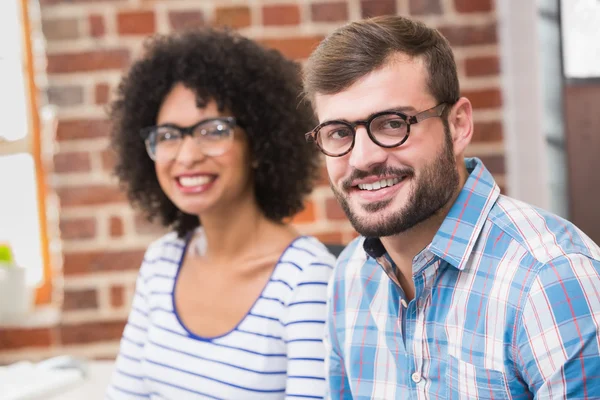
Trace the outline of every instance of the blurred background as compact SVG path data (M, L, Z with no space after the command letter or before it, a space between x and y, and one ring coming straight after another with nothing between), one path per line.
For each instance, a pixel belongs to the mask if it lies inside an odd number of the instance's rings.
M301 62L327 34L346 22L383 14L399 14L414 17L440 29L454 47L464 97L469 97L475 108L475 136L468 155L480 157L495 176L504 193L552 211L574 222L595 241L600 243L600 156L600 46L600 1L594 0L265 0L1 0L0 9L0 241L12 245L13 263L24 267L29 294L23 297L5 285L0 291L0 363L41 359L63 353L99 359L114 359L132 296L136 275L146 246L165 231L151 224L130 208L111 174L112 160L108 146L106 109L123 71L139 55L146 36L202 25L229 26ZM293 221L303 233L312 234L329 244L347 244L355 235L323 178L301 214Z

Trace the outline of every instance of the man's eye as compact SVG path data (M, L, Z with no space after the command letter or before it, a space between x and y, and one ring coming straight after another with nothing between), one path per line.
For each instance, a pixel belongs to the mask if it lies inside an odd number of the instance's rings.
M382 127L384 129L403 129L406 125L406 124L403 120L397 119L392 119L385 122Z
M330 139L337 140L346 138L351 135L351 133L349 129L345 128L339 128L341 129L336 129L329 132L328 134L328 138Z

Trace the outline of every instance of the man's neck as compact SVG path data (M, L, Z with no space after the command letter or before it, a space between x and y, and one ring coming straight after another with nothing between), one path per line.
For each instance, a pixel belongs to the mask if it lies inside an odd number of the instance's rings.
M409 301L413 299L415 294L415 288L413 278L413 261L416 256L431 243L465 184L468 177L468 173L463 163L463 167L459 169L459 184L457 190L443 208L438 211L435 215L406 231L396 235L387 237L380 238L388 254L396 266L398 279L406 296Z

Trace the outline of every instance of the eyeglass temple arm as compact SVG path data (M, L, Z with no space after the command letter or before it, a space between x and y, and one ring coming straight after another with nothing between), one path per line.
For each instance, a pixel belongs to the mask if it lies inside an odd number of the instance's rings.
M315 136L314 131L311 131L305 134L305 138L307 142L314 142L315 140Z
M446 103L441 103L431 109L421 112L409 118L409 123L417 123L429 118L441 116L445 109L447 105Z

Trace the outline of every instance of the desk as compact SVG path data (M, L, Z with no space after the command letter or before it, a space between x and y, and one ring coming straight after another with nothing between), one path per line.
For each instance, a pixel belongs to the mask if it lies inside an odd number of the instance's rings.
M66 390L64 393L53 396L46 400L103 400L108 385L111 377L114 365L114 361L90 361L88 365L88 370L89 374L85 381L72 388Z

